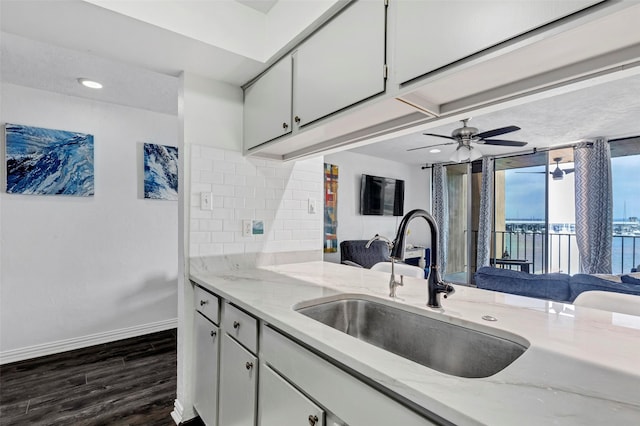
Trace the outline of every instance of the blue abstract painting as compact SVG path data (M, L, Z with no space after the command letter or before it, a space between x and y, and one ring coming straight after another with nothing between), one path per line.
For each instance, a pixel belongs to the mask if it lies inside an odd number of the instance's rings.
M5 130L7 174L7 193L46 195L94 196L94 146L93 135L81 133L12 124L6 123Z
M168 200L178 200L178 150L176 147L145 143L143 156L144 158L144 198Z

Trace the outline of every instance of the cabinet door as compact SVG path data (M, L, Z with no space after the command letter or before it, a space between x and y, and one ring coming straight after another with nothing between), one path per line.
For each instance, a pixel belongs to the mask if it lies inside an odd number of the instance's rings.
M194 406L199 415L206 425L213 426L217 424L218 400L218 376L219 338L219 329L211 322L200 313L196 311L195 362L194 380L195 384Z
M385 62L385 24L386 8L383 0L368 0L353 3L303 43L294 55L294 115L299 118L298 126L303 126L332 113L364 100L385 90L384 66Z
M245 349L228 335L224 334L222 342L220 373L220 399L219 426L254 426L256 415L256 377L258 365L257 358Z
M499 0L433 0L425 1L399 0L395 5L395 60L394 64L396 80L402 83L451 63L516 36L599 2L594 0L547 0L543 1L513 0L509 1Z
M292 102L292 68L291 57L287 56L277 63L244 91L244 148L248 149L291 132Z
M260 426L305 425L315 425L319 426L324 425L324 411L296 389L266 365L262 365L260 375L260 390L259 394L260 401L259 405L260 409Z

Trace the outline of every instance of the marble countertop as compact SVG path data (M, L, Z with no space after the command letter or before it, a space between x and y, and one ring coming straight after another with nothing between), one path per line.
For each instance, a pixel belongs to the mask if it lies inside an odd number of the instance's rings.
M361 341L295 312L293 306L313 299L334 297L343 294L362 294L388 300L388 274L324 262L309 262L217 273L205 271L191 274L191 279L297 339L373 380L393 392L456 424L527 425L551 424L556 425L640 425L640 317L459 286L452 298L442 299L443 309L435 310L426 307L426 280L405 277L405 286L398 288L398 298L393 302L449 322L467 322L492 327L499 334L505 332L514 333L531 342L529 349L507 368L488 378L461 378L438 372ZM498 321L489 323L481 319L485 314L495 317Z

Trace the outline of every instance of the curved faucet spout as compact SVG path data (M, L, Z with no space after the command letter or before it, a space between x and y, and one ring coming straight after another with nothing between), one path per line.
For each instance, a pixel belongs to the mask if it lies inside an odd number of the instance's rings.
M454 292L453 286L445 283L441 280L437 264L438 254L438 237L439 233L437 225L434 218L427 211L420 209L415 209L406 214L403 218L399 226L396 237L393 242L393 246L390 257L400 260L404 260L406 242L405 241L409 223L416 217L421 217L425 219L430 228L431 244L431 261L428 280L428 299L427 306L434 308L441 308L439 297L439 293L445 293L445 298Z

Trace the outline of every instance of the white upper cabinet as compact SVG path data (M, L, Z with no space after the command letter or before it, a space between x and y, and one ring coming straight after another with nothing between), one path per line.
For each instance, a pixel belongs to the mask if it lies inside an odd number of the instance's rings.
M508 0L455 0L397 0L394 5L395 9L395 59L394 63L396 82L403 83L531 30L564 17L599 2L592 0Z
M244 139L245 149L248 149L291 132L292 128L291 122L292 116L292 69L291 56L286 56L273 66L254 83L244 90Z
M349 6L299 46L294 56L294 115L297 126L304 126L330 114L383 92L385 88L384 68L385 64L385 30L386 8L383 0L360 0Z

